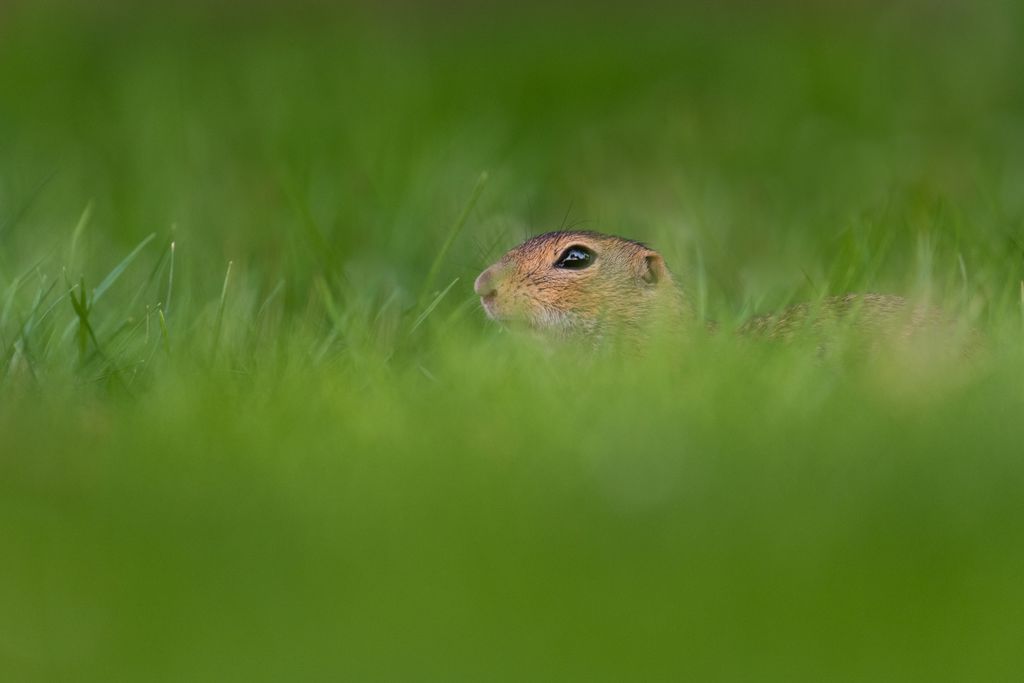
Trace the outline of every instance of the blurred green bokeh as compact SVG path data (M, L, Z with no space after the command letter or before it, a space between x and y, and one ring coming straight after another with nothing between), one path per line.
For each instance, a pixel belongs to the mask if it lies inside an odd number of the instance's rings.
M1024 624L1024 347L1024 7L1020 2L511 4L76 3L47 1L0 4L0 679L13 681L440 680L1014 680L1024 665L1016 638ZM470 284L477 271L528 235L568 225L622 234L657 246L704 315L728 329L749 314L845 291L897 291L944 306L982 334L984 351L951 363L899 356L823 363L807 348L751 347L724 333L638 356L553 348L501 331L480 313ZM467 216L448 253L441 246Z

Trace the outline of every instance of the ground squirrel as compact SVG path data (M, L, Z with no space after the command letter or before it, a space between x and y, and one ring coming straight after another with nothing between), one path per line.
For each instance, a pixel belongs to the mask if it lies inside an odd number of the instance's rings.
M672 276L659 253L639 242L589 231L557 231L534 237L514 248L480 274L473 285L489 318L508 324L521 324L556 337L581 336L599 338L616 332L641 333L656 321L669 322L674 329L699 326L689 300ZM797 304L775 314L757 316L746 321L736 331L743 336L788 341L805 332L820 336L832 325L851 323L856 331L870 336L905 337L945 318L936 308L911 305L901 296L866 293L827 297L816 303Z

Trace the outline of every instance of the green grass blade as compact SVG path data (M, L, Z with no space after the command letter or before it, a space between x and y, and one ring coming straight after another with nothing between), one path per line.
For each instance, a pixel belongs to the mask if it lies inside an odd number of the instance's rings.
M58 171L54 170L42 179L28 194L19 206L4 219L0 223L0 236L15 226L25 215L45 188L53 179Z
M161 318L165 314L169 316L173 289L176 242L172 241L170 245L170 262L167 287Z
M421 306L432 293L434 284L444 260L467 221L469 216L476 205L489 178L489 174L485 170L480 175L469 199L458 219L449 232L442 246L435 257L429 269L418 299Z
M167 355L171 356L171 350L169 338L169 334L163 310L158 309L157 311L159 324L160 328L162 345Z
M417 317L410 330L410 334L416 331L434 310L440 302L449 292L452 288L459 280L459 278L455 278L447 287L438 294L421 314Z
M95 289L92 296L92 303L95 304L112 285L118 280L125 270L135 259L146 245L156 237L156 233L152 233L145 238L120 262L114 267Z
M73 268L80 239L91 218L93 207L93 202L91 199L86 205L72 233L72 237L69 251L68 262Z
M214 333L211 351L211 358L215 357L219 347L228 290L233 261L229 261L227 267L222 287L214 329Z
M156 237L156 233L152 233L144 239L120 262L111 270L97 288L93 291L91 300L89 304L90 309L100 299L121 276L127 268L135 259L146 245ZM73 330L75 321L71 320L67 325L61 338L62 343ZM86 300L83 293L82 301ZM84 277L81 284L84 286Z

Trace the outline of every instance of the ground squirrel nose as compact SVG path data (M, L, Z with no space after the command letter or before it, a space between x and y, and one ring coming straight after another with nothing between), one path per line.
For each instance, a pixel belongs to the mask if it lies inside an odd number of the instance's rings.
M492 266L483 271L476 279L474 285L474 289L477 294L482 297L486 297L496 293L496 288L495 283L497 279L494 272L495 266Z

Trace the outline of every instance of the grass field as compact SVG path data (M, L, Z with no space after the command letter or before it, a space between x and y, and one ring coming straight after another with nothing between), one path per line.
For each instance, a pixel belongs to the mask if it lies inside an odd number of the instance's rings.
M0 679L7 681L345 681L1016 680L1024 665L1024 214L1024 7L1019 2L693 3L681 5L401 4L350 6L220 3L149 7L45 1L0 4ZM567 225L622 234L658 247L704 316L728 331L749 315L847 290L903 293L942 306L981 332L985 349L953 364L889 357L822 362L805 348L740 344L728 332L636 356L547 348L487 322L471 289L476 273L526 236Z

